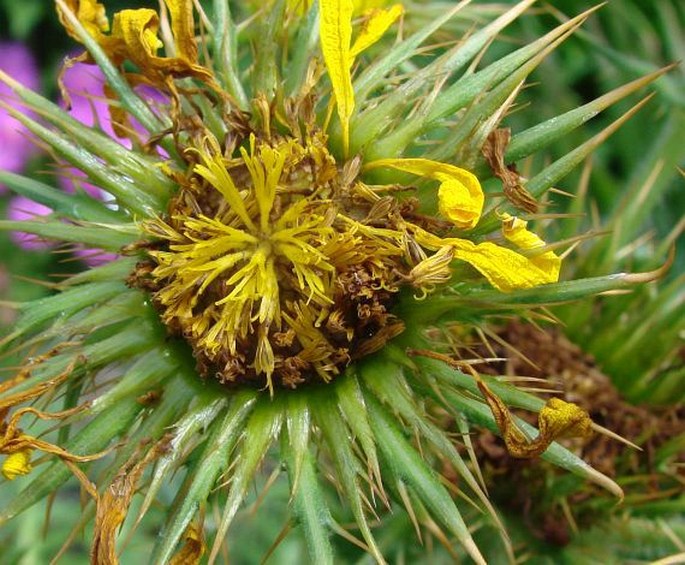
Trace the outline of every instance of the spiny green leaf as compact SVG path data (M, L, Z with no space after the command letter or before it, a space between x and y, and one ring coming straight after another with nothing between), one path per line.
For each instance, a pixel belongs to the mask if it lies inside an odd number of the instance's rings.
M353 369L349 368L347 374L336 382L336 392L340 410L355 438L361 444L369 468L379 485L381 484L381 476L377 458L375 440L373 433L368 422L364 400L357 378L353 377Z
M443 362L417 355L414 359L421 372L428 374L445 384L465 390L480 396L480 391L473 376L465 374L449 366ZM485 380L489 388L507 405L537 412L544 406L545 400L521 390L516 387L484 374L480 377Z
M333 550L329 539L331 526L333 520L326 502L326 496L317 478L316 461L308 449L300 450L294 447L297 443L292 439L288 446L283 446L283 451L290 478L295 515L303 528L305 538L312 563L326 565L335 563Z
M245 496L250 482L254 480L257 468L268 451L271 445L280 433L283 417L284 402L280 397L265 398L258 399L247 422L243 428L244 438L235 456L234 466L230 474L230 487L221 519L218 525L214 543L208 560L213 563L229 528Z
M139 238L139 234L130 229L117 224L105 227L93 225L78 225L44 219L41 218L29 221L16 221L4 220L0 221L0 230L15 231L33 234L50 239L79 243L105 250L117 252L123 247L132 244Z
M371 359L362 365L363 381L385 405L389 407L416 430L420 436L426 438L440 456L448 460L477 497L490 514L506 545L510 544L505 528L495 510L470 470L464 462L461 456L444 430L433 424L429 416L409 397L410 391L403 374L403 368L377 359Z
M570 451L554 442L540 457L559 467L563 468L584 479L592 482L604 488L619 498L623 499L623 493L620 487L612 480L589 465ZM445 390L441 393L454 409L464 414L475 423L485 427L494 433L499 434L499 429L488 406L481 402L472 398L468 398L460 393ZM536 437L537 429L519 418L513 417L517 425L530 437Z
M97 223L116 223L121 222L123 217L120 212L109 209L101 202L85 195L75 194L71 195L35 180L8 172L0 171L0 183L5 184L14 191L30 199L40 203L60 214L71 219Z
M285 91L288 95L293 96L300 92L306 78L306 74L312 59L313 54L317 52L317 44L319 40L319 7L318 2L313 2L307 14L305 23L299 30L293 45L291 58L285 78Z
M106 301L120 294L126 290L125 285L119 282L101 282L90 284L86 287L79 287L66 290L58 294L23 304L19 308L20 316L11 335L2 342L8 341L26 332L33 332L49 321L61 318L67 318L91 305Z
M553 142L570 133L581 126L601 112L636 91L648 85L671 70L674 66L670 65L621 86L607 93L588 103L536 125L513 136L505 154L506 162L515 162L547 147Z
M357 151L368 144L372 140L378 141L381 130L387 126L391 118L399 114L413 103L416 93L435 81L436 77L455 72L464 66L494 37L530 5L535 0L523 0L487 26L477 31L456 47L430 64L422 68L379 104L353 118L351 130L359 132L353 140L352 150ZM374 142L369 148L371 160L383 157L396 156L397 153L381 152ZM420 129L429 124L415 117L410 123L418 123ZM441 102L447 99L449 89L439 95Z
M258 393L254 391L241 391L233 396L223 418L215 420L210 429L210 436L195 463L189 471L185 482L176 499L173 512L168 516L166 523L153 551L151 562L157 564L162 564L168 561L188 525L207 498L219 475L227 469L230 463L229 455L241 435L245 421L253 409Z
M428 467L414 447L405 438L397 423L378 402L369 396L367 402L371 425L376 435L381 454L386 464L413 489L433 517L449 530L459 541L476 563L484 565L486 563L470 534L466 525L449 493L435 475L434 471Z
M72 143L70 139L47 128L13 108L4 105L7 112L39 138L52 147L57 155L87 174L89 180L110 193L131 212L146 217L153 217L158 210L163 208L164 198L146 192L135 185L124 175L101 161L97 156L80 145Z
M296 492L299 487L299 478L301 466L309 448L311 421L311 417L306 396L298 394L292 394L287 396L287 408L285 417L287 433L282 435L282 440L287 439L287 445L282 445L282 453L288 454L291 467L290 469L291 491Z
M87 414L96 414L125 399L132 399L158 386L171 376L181 372L183 365L178 363L178 357L170 353L167 348L158 346L147 351L127 370L117 380L113 386L93 400L87 410Z
M365 503L363 499L359 478L362 473L359 462L352 449L351 442L351 434L346 423L339 412L336 400L322 395L312 404L312 415L315 422L321 431L335 465L338 484L353 513L355 520L368 547L369 553L380 563L386 563L371 532L364 508Z
M212 390L200 396L194 395L193 403L184 414L173 423L172 436L169 443L169 448L158 460L149 485L146 491L144 500L138 513L138 521L140 521L151 505L164 480L168 479L170 474L179 461L188 454L188 449L192 444L194 436L199 432L210 427L219 414L227 405L227 398L217 397ZM133 367L128 374L135 374Z
M468 320L475 315L481 318L485 315L510 312L535 306L565 303L611 291L627 289L657 278L663 273L660 269L649 273L619 273L607 276L565 281L543 285L530 289L526 289L505 293L492 289L485 288L470 290L461 294L454 293L431 297L429 302L415 302L403 301L398 310L399 316L413 326L430 322L457 320ZM461 286L455 286L455 291L466 290Z
M173 186L172 181L158 168L154 166L155 161L147 156L135 151L131 151L103 132L85 125L72 117L61 107L29 89L0 70L0 81L4 82L26 105L43 119L56 127L70 139L77 141L79 145L104 159L117 170L134 179L137 185L144 187L146 191L163 196L168 195Z
M420 45L447 22L451 19L464 7L464 3L460 3L426 25L414 34L390 47L386 54L361 69L360 75L354 81L354 90L356 99L360 105L366 100L372 91L378 88L384 83L385 77L396 69L403 63L415 55Z
M556 44L572 33L588 17L586 12L559 26L538 40L513 52L473 74L466 74L449 87L440 92L434 99L428 99L430 103L415 116L386 136L377 144L370 148L372 158L377 158L397 155L418 137L438 125L443 119L453 115L459 110L472 103L479 95L490 90L497 84L511 76L519 67L549 48L550 44ZM426 154L434 158L439 158L430 152Z
M222 0L214 0L215 31L222 30L213 34L214 50L214 56L213 63L216 69L216 74L222 84L237 101L242 110L248 110L249 103L239 76L237 56L237 30L230 12L229 3Z

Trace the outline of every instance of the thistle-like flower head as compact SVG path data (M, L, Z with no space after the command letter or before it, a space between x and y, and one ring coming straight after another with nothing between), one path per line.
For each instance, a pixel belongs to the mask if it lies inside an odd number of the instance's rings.
M262 461L273 452L287 472L294 519L301 525L314 563L332 562L331 532L355 541L381 563L384 559L369 519L398 503L441 539L454 536L477 563L485 562L456 503L432 465L449 465L460 477L459 492L486 510L512 556L506 533L478 478L478 468L465 462L471 423L498 430L511 453L526 458L540 455L619 494L619 487L554 442L557 437L590 435L593 426L584 410L556 398L545 402L498 381L481 377L460 349L458 333L481 329L487 316L628 285L628 276L558 284L561 244L549 245L518 215L538 208L540 196L593 149L592 143L552 164L528 182L504 164L505 144L491 136L531 70L587 16L570 19L543 38L478 71L464 70L500 31L533 2L521 2L478 31L419 66L422 44L463 8L461 3L403 40L396 30L405 12L401 6L357 6L350 0L321 0L315 3L275 2L235 24L227 2L218 0L197 18L191 0L165 0L162 15L151 9L121 10L110 20L103 5L93 0L56 0L57 13L67 32L88 49L78 60L99 66L106 77L112 131L123 144L101 131L85 128L63 111L2 73L0 77L41 120L10 110L34 135L113 198L109 205L78 192L69 196L40 181L2 172L0 181L54 209L52 216L31 222L1 222L3 227L109 250L123 256L59 283L56 296L22 306L20 320L4 342L30 355L19 373L0 385L0 452L6 455L3 472L8 481L29 474L27 490L1 511L4 522L43 498L74 474L91 498L86 514L96 517L92 561L114 563L116 534L140 485L147 484L139 520L174 472L184 477L155 548L153 562L196 558L205 549L200 521L209 498L223 500L209 561L214 561ZM511 140L509 157L521 159L614 101L650 81L655 73L557 122L554 130L529 131ZM511 416L511 404L539 412L539 434ZM25 428L29 419L58 421L59 433L45 438ZM437 425L437 414L450 414L467 448L460 449L451 433ZM346 500L341 513L331 504L320 479L327 477ZM495 175L503 181L505 198L483 189L481 180ZM345 511L351 513L359 535L340 526ZM39 471L34 452L57 456ZM109 462L96 481L90 471L102 457ZM138 95L141 84L160 93L153 101Z

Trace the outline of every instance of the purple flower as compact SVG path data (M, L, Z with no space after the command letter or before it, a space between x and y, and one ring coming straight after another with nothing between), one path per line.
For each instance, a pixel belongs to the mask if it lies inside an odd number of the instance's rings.
M52 213L51 209L43 205L22 196L15 196L9 202L7 209L7 217L11 220L18 221L29 220ZM50 247L50 243L40 239L38 236L22 232L12 231L9 236L18 246L24 249L31 250L45 249Z
M28 131L21 123L17 121L4 109L0 106L0 170L15 172L21 172L28 161L37 150L28 135ZM40 82L39 74L35 59L27 47L20 43L12 42L0 42L0 68L5 72L32 90L38 90ZM16 98L7 85L0 83L0 99L12 106L18 106ZM4 192L5 186L0 183L0 192Z

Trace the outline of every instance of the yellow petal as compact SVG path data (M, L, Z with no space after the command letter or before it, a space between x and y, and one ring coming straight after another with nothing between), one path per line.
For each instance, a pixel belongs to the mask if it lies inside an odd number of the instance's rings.
M3 463L1 471L4 477L8 480L13 480L19 476L29 474L32 468L30 461L32 449L23 449L8 455Z
M194 37L195 37L193 11L193 5L191 0L165 0L171 19L171 26L176 49L176 55L188 61L193 63L197 62L198 54L197 47Z
M157 50L162 47L162 43L157 36L159 25L159 19L157 13L151 9L138 9L132 10L126 9L115 14L113 24L112 37L122 40L126 46L129 59L142 69L149 66L151 59L156 57Z
M584 438L590 437L593 433L592 426L592 421L587 412L578 406L558 398L550 398L541 410L539 414L538 426L540 431L540 436L556 439L561 438L579 437Z
M351 22L353 9L352 0L320 0L321 21L320 26L320 39L324 60L332 86L338 114L341 123L343 139L343 149L346 156L349 150L349 123L355 104L351 75L351 68L353 61L350 49L352 32Z
M383 159L366 164L365 169L388 167L436 180L441 183L438 192L439 209L442 215L460 228L472 228L479 222L484 203L484 195L480 184L476 176L464 169L449 164L423 159Z
M454 258L469 263L488 279L491 284L500 291L507 292L517 289L533 287L544 284L558 281L558 272L551 273L542 269L529 258L513 251L490 242L476 244L467 240L451 238L442 241L452 243L454 250Z
M545 247L545 242L536 234L527 229L527 222L505 213L499 217L502 219L502 231L505 238L521 249L528 250ZM561 263L561 258L556 255L553 251L549 250L542 253L528 257L531 262L547 274L551 282L558 280Z
M372 10L384 7L388 2L388 0L354 0L354 14L356 15L365 13Z
M375 9L370 12L369 16L354 43L351 49L351 57L353 58L366 49L378 41L387 30L400 16L405 11L401 4L397 4L386 10Z
M105 6L94 0L65 0L67 6L74 14L90 35L97 39L102 38L102 32L109 32L109 22L106 16ZM78 34L74 31L59 8L58 11L58 17L61 23L72 38L80 41Z

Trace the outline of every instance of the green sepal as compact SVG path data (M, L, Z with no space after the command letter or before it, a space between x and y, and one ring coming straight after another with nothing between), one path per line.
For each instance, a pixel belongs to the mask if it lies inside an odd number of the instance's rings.
M65 218L95 223L115 224L127 220L121 212L107 208L102 202L83 194L69 194L33 179L0 170L0 184L5 184L16 193L46 206Z
M254 480L259 465L280 433L283 419L284 403L279 397L267 398L263 393L256 403L245 425L242 429L243 437L238 450L234 456L233 468L230 473L230 485L220 522L218 523L216 535L210 556L210 561L214 560L223 542L229 527L245 497L250 482Z
M230 465L229 455L242 435L243 426L253 408L259 392L253 391L241 391L231 397L231 404L225 412L223 418L217 418L209 429L210 435L197 459L189 469L186 479L173 504L174 509L169 515L152 553L151 562L156 565L161 565L168 562L172 555L187 526L207 499L217 479Z
M407 440L403 431L399 429L399 424L378 401L370 395L367 400L370 422L376 436L381 456L385 463L395 475L407 483L426 507L432 517L449 530L459 541L472 558L481 565L485 562L472 537L458 509L448 491L440 482L434 470L429 467L418 452Z
M41 219L21 221L0 220L0 230L24 232L55 240L78 243L109 251L117 252L122 248L135 242L140 235L119 225L107 226L86 225L84 226L49 220Z
M288 445L282 448L290 479L294 514L302 527L312 564L331 565L336 561L330 541L330 531L333 520L326 502L326 496L318 480L318 474L316 470L317 463L314 457L306 447L301 451L293 446L299 443L287 438Z
M371 531L365 511L365 504L359 479L363 472L359 460L352 449L351 438L351 433L340 412L335 398L322 394L312 402L312 412L313 420L320 429L335 467L338 487L349 505L366 544L369 552L380 564L385 562Z

